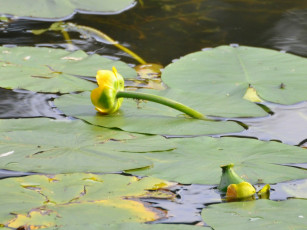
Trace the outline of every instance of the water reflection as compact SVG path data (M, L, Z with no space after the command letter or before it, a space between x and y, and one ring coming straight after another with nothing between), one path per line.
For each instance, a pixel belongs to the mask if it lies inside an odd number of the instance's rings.
M266 117L260 118L239 118L235 119L249 126L249 128L236 136L256 137L260 140L266 141L275 140L280 141L286 144L293 145L299 145L305 142L307 138L307 102L303 102L293 105L283 105L271 103L266 102L265 104L274 114Z
M274 48L305 56L307 55L307 10L293 10L284 14L283 16L270 31L268 34L271 38L268 40L268 44Z
M36 93L28 91L16 90L14 91L0 88L0 118L14 118L37 117L47 117L59 119L63 118L53 107L52 109L51 101L57 96L52 94L46 94Z
M0 170L0 179L8 178L12 177L16 177L25 176L31 175L34 173L22 172L13 171L5 170Z
M134 51L149 62L161 63L166 66L174 59L192 52L200 50L205 47L213 47L226 44L235 43L246 45L289 50L297 54L307 55L306 41L306 10L293 10L306 8L307 4L305 1L297 0L248 1L244 0L183 0L179 2L175 0L145 0L143 7L140 3L136 7L117 15L87 15L77 14L71 19L67 21L81 25L85 25L104 32L115 40ZM48 31L38 36L31 33L31 30L49 28L52 23L39 21L23 20L16 20L0 24L0 44L9 44L23 46L49 46L63 48L65 43L61 32ZM71 38L76 49L81 49L87 52L108 56L117 57L126 62L137 64L132 58L106 42L74 32L69 32Z

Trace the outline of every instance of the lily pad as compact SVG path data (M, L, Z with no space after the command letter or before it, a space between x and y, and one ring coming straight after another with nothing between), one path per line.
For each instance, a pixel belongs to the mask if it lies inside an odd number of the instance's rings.
M0 47L0 87L11 89L24 89L39 92L66 93L70 92L91 90L97 87L95 83L83 79L80 77L95 77L98 69L110 69L115 65L117 66L120 72L122 72L125 77L132 78L136 76L136 72L123 62L111 60L97 55L88 55L84 52L80 50L75 52L70 52L59 49L28 47L13 47L15 48Z
M250 139L226 137L217 139L209 137L196 137L198 138L173 139L177 147L172 151L160 153L145 153L141 155L154 162L152 167L129 171L131 173L139 175L149 175L186 184L196 183L199 184L218 184L222 173L220 166L234 163L236 173L245 180L253 184L260 182L265 183L274 183L296 179L300 179L307 178L307 171L293 167L281 165L291 162L306 162L307 150L297 147L287 145L275 142L263 142L256 140Z
M282 201L281 202L266 200L261 200L246 202L242 202L224 203L215 205L211 205L207 208L203 209L202 214L204 221L214 229L224 230L239 229L249 229L254 230L263 229L305 229L307 225L307 200L292 200Z
M5 183L5 187L0 190L0 202L1 206L0 211L0 225L5 223L11 220L15 213L26 215L28 211L32 209L33 207L37 207L41 205L46 199L40 194L36 192L36 193L30 190L25 189L19 185L20 186L16 186L16 182L12 179L4 179L0 181L2 184Z
M263 116L267 114L255 104L243 99L246 91L250 85L256 89L260 97L267 101L283 104L293 104L298 102L307 100L307 83L306 79L307 63L307 59L293 55L266 49L240 46L240 47L221 46L216 48L198 52L187 55L166 67L162 74L162 80L172 89L179 89L186 92L185 98L189 91L200 95L199 99L192 96L192 100L198 101L199 107L206 106L207 110L206 115L212 115L230 117ZM207 102L211 102L211 106L207 106ZM233 107L229 107L229 105L237 105ZM215 97L219 98L218 102Z
M135 0L103 0L105 1L94 0L41 0L38 2L35 0L13 0L9 2L4 0L0 0L1 10L1 14L7 14L16 16L23 17L38 19L49 19L50 21L67 19L73 16L76 12L80 13L97 14L116 14L128 9L134 6Z
M303 180L303 182L301 183L297 183L297 185L294 181L290 186L286 184L284 185L282 184L281 183L279 188L280 188L290 197L305 199L307 199L307 180Z
M62 230L60 229L67 230L85 230L83 229L92 230L102 229L115 230L132 230L130 229L137 230L199 230L203 229L202 227L190 225L178 224L154 224L132 223L110 224L102 224L104 225L94 223L90 223L90 225L74 225L76 224L62 225L61 227L57 227L57 229ZM54 228L44 228L44 230L54 230Z
M196 135L215 134L229 132L236 132L244 130L241 126L233 122L218 122L199 120L185 117L177 111L168 107L150 102L147 103L135 101L131 99L125 99L119 112L109 115L102 115L97 112L91 102L89 92L85 92L80 94L64 95L55 100L55 104L61 111L70 116L76 117L85 120L89 123L106 127L112 128L116 127L126 131L152 134L173 135ZM165 95L164 92L155 91L153 93L161 95L161 94Z
M59 175L54 176L39 175L10 179L1 180L2 193L1 208L1 213L6 213L11 219L1 219L1 224L7 227L18 228L22 226L35 227L52 227L64 225L68 225L71 223L83 225L92 223L107 224L116 224L126 222L143 222L155 220L164 215L157 210L148 208L138 200L138 198L149 195L156 198L165 198L163 192L157 193L147 191L154 190L168 186L169 182L154 178L145 178L141 179L134 177L130 177L118 175L73 174ZM8 197L17 202L10 203L10 206L4 206L7 202ZM35 203L28 198L37 196ZM25 213L25 207L21 209L24 204L29 204ZM26 200L24 194L29 194ZM17 192L12 194L12 190ZM171 199L171 194L167 196Z
M142 167L146 167L152 165L151 161L145 159L140 155L136 155L135 152L162 151L173 149L174 145L161 136L148 136L127 133L86 124L81 121L55 121L47 119L17 119L15 120L0 120L0 141L1 145L0 150L0 168L10 170L26 172L58 173L79 172L113 172Z

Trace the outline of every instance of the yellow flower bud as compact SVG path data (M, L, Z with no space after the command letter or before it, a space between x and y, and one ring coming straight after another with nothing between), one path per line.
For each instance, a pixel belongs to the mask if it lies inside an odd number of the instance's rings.
M226 196L227 198L231 198L240 199L249 197L253 196L256 192L255 188L249 183L247 182L242 182L238 184L231 184L227 187L227 191Z
M270 195L270 185L268 184L266 184L261 190L257 192L259 198L262 199L269 199Z
M122 76L118 73L115 67L113 67L112 71L108 70L100 70L97 72L96 79L99 87L91 91L91 100L97 111L98 111L105 114L110 114L116 112L120 107L122 103L123 99L124 98L117 98L116 95L118 91L123 91L124 89L124 80Z

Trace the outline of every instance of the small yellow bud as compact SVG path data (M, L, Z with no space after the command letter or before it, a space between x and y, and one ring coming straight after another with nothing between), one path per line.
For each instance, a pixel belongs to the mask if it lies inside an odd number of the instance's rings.
M226 196L227 198L231 198L240 199L249 197L253 196L256 192L255 188L249 183L247 182L242 182L238 184L231 184L227 187L227 191Z
M269 199L270 195L270 186L271 185L267 184L259 191L258 191L257 195L258 193L259 198L264 199Z

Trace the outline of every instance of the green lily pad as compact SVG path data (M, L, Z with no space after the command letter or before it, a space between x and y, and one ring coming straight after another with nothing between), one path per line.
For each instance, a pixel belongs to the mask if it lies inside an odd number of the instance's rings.
M150 102L146 103L140 103L131 99L125 99L119 112L109 115L102 115L97 112L91 102L89 92L85 92L80 94L64 95L55 100L55 105L63 112L68 115L82 119L92 124L98 125L111 128L116 127L126 131L152 134L173 135L196 135L215 134L229 132L238 132L244 130L241 126L233 122L216 122L200 120L185 117L179 112L171 108L158 104ZM152 93L161 94L165 92L156 91Z
M0 168L17 171L30 172L55 173L80 172L113 172L142 167L146 167L152 165L151 161L145 159L140 155L136 155L135 152L160 151L171 150L175 146L162 137L158 136L147 136L136 134L131 134L123 132L85 124L80 121L56 121L45 119L17 119L15 120L0 120Z
M296 179L300 179L307 178L307 171L293 167L285 166L281 165L291 162L306 162L307 150L297 147L287 145L275 142L263 142L256 140L250 139L226 137L217 139L208 137L196 137L198 138L173 139L177 147L172 151L160 153L144 153L142 155L153 162L153 167L129 171L127 172L139 175L149 175L186 184L196 183L199 184L218 184L222 173L220 166L234 163L234 168L237 174L250 183L254 184L260 181L263 183L274 183Z
M137 199L149 195L156 198L165 199L164 192L156 193L148 190L156 190L170 185L168 182L154 178L146 178L140 179L136 177L130 177L118 175L70 174L60 174L55 176L39 175L17 178L5 179L0 181L2 189L2 199L0 200L1 212L6 214L10 219L1 219L0 223L7 227L18 228L22 226L51 227L73 224L78 225L94 223L105 224L117 224L125 222L143 222L155 220L164 215L157 210L148 208ZM15 201L8 206L7 202L14 199ZM26 213L24 204L28 204ZM36 195L35 203L28 198L34 199ZM168 195L169 199L173 195ZM27 197L23 194L29 194ZM12 193L12 190L17 192Z
M58 20L70 18L76 12L80 13L97 14L114 14L119 13L130 8L134 5L135 0L104 0L103 2L98 0L40 0L39 3L35 0L13 0L9 2L4 0L0 0L1 10L1 14L7 14L22 17L41 19Z
M91 90L95 88L97 84L85 80L79 77L95 77L98 69L110 69L115 65L124 76L130 78L136 77L136 72L127 65L119 61L115 61L96 55L88 55L84 52L80 50L75 52L69 52L64 50L47 48L25 47L13 47L15 48L0 47L0 87L11 89L24 89L39 92L66 93L70 92Z
M282 104L291 104L307 100L307 83L306 79L307 63L307 59L293 55L266 49L240 46L240 47L221 46L216 48L187 55L175 62L167 66L162 73L162 80L172 89L179 89L185 92L190 92L197 93L201 99L193 97L190 99L198 102L200 108L207 109L206 115L212 115L230 117L262 116L268 115L255 104L243 99L246 91L250 85L256 89L260 97L264 100ZM181 101L181 95L176 99ZM212 106L207 106L209 101ZM230 107L229 105L236 105Z
M305 229L307 225L307 200L293 200L295 199L279 202L267 200L260 200L248 202L242 202L224 203L215 205L211 205L207 208L203 209L202 214L204 221L214 229L222 230L240 229L250 229L252 230L267 229L271 230L276 229Z
M290 185L292 186L286 185L281 184L278 188L282 188L280 189L285 192L290 197L305 199L307 199L307 180L304 180L303 183L298 183L297 185L294 181L294 183Z
M62 225L61 227L57 227L57 229L64 230L85 230L83 229L92 230L102 229L115 230L132 230L130 229L137 230L199 230L203 229L202 227L190 225L178 224L153 224L133 223L109 224L104 225L106 224L101 225L101 224L92 223L89 225L74 225L76 224ZM44 230L54 230L54 228L44 228Z

